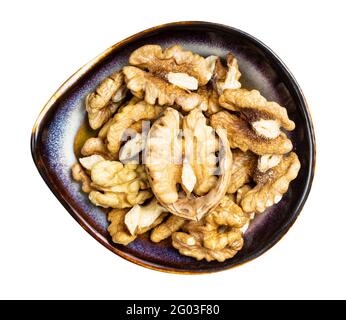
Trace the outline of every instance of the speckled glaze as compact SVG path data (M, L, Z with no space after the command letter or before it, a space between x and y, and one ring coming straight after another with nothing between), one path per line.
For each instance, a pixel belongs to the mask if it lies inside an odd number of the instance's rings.
M106 247L121 257L143 266L161 271L190 274L212 272L228 269L256 258L270 248L286 233L301 211L310 190L314 172L315 154L315 143L312 123L304 96L295 79L278 57L265 45L251 36L239 30L227 26L204 22L178 22L155 27L132 36L118 43L80 69L53 95L40 114L33 129L31 144L33 158L41 175L49 187L62 204L86 231ZM245 235L245 246L235 257L222 263L199 261L180 255L171 245L169 240L156 244L150 242L147 235L143 235L127 246L113 244L106 230L108 224L105 211L92 205L85 194L81 192L79 184L72 180L70 168L76 161L74 150L74 138L79 128L86 120L84 102L86 95L94 89L100 81L126 64L131 51L145 44L159 44L165 47L175 44L180 44L186 48L205 56L213 54L224 57L231 50L238 59L242 76L241 80L244 87L259 89L267 99L276 101L286 107L290 117L296 124L295 132L289 134L294 144L294 150L298 155L302 166L297 178L290 186L289 190L280 203L255 218Z

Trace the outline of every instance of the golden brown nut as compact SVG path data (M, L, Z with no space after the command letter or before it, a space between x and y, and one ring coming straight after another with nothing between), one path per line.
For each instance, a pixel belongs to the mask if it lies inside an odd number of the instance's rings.
M185 73L197 79L199 85L205 85L210 80L213 71L212 68L206 59L190 51L186 51L178 44L164 50L158 45L144 45L133 52L129 59L129 63L138 67L147 69L152 73L163 77L170 72L177 73Z
M169 83L174 85L185 90L187 90L194 91L198 89L198 81L196 78L192 77L185 73L177 73L169 72L166 76L165 78Z
M136 205L128 211L126 215L124 220L125 224L131 235L135 235L144 233L154 227L155 227L162 222L167 213L166 209L159 205L156 199L153 199L150 203L144 206Z
M92 187L99 191L90 192L89 197L90 201L96 205L108 208L108 207L120 209L134 206L136 204L141 204L147 199L152 197L152 193L148 189L149 187L144 167L136 164L129 164L123 165L122 163L115 161L101 161L92 166L91 173Z
M111 160L113 157L108 150L102 138L97 137L93 137L86 140L81 150L81 154L86 157L89 156L95 155L99 155L107 159Z
M133 132L141 133L143 128L146 124L146 120L141 120L132 124L128 129L129 133L135 133ZM100 140L102 141L106 139L107 137L108 131L110 127L113 123L113 119L115 118L112 118L102 127L98 134L98 138L102 139ZM106 145L104 143L104 146L107 152L110 154L110 153L108 150ZM121 109L117 111L119 112L123 108L119 108ZM136 97L136 101L138 102L139 101ZM127 103L126 107L128 105Z
M126 213L127 213L126 210L125 210L114 209L109 212L108 217L108 221L110 221L110 224L107 229L109 233L112 238L112 242L120 244L127 245L136 239L136 236L131 235L128 230L126 226L124 221Z
M246 193L252 189L250 185L247 184L243 186L238 189L236 195L236 201L235 201L238 206L242 205L241 204L241 202L244 197Z
M181 119L179 112L171 108L167 108L162 115L152 126L148 136L145 152L145 165L151 178L151 185L158 200L162 203L172 203L178 201L178 191L176 185L181 182L182 170L181 162L182 150L182 140L179 136L180 123Z
M183 160L182 170L181 179L181 186L189 199L193 190L196 184L197 180L195 173L191 164L187 157L185 156Z
M211 124L213 128L221 128L226 129L228 138L231 148L238 148L245 152L249 150L259 155L270 154L284 154L290 152L293 147L292 143L283 132L275 139L267 139L257 135L246 121L237 116L226 111L221 111L211 116Z
M212 78L212 82L215 87L215 89L217 89L217 85L216 87L217 82L223 82L226 78L228 70L223 64L220 57L217 57L215 61L214 71L213 74Z
M116 111L118 109L119 105L119 104L112 103L108 103L105 107L99 110L95 109L92 109L87 105L86 109L88 114L88 119L90 127L95 130L99 129L103 124L107 122Z
M107 140L108 142L107 147L109 151L113 154L117 154L120 148L121 143L123 135L128 128L135 123L141 120L149 120L156 119L161 112L162 111L162 107L151 105L143 101L141 101L135 104L130 104L121 109L114 117L110 126L107 133Z
M287 192L290 182L296 178L300 169L300 163L297 156L293 151L288 155L283 157L279 164L271 169L270 169L264 173L259 172L255 175L254 179L257 185L243 196L241 203L243 210L247 212L254 212L261 213L267 208L279 202L284 194Z
M227 192L231 194L236 192L242 186L250 181L253 175L257 162L257 156L251 152L243 152L236 148L233 152L232 178Z
M143 99L149 104L153 105L157 103L162 106L165 105L171 106L176 104L186 111L192 110L200 104L201 100L199 95L195 93L191 93L171 84L164 80L140 69L135 67L128 66L123 68L124 73L127 86L136 97Z
M82 191L86 193L90 193L93 189L91 185L91 181L90 177L86 174L82 167L79 163L77 163L73 165L72 170L72 176L74 180L81 183Z
M124 163L131 160L132 159L136 156L144 149L146 140L146 135L137 133L134 137L126 142L120 150L119 155L119 160ZM137 162L139 162L139 159L136 159Z
M225 90L219 100L221 106L232 111L247 112L248 116L245 112L245 116L250 117L251 122L254 123L262 120L272 121L276 121L278 124L278 128L282 127L290 131L295 128L295 123L288 118L287 110L275 102L269 102L261 95L259 91L255 90L250 91L246 89L238 89L234 90Z
M98 134L98 137L102 139L103 140L107 138L108 131L110 127L113 123L115 121L114 117L110 119L103 125ZM132 97L132 98L117 110L117 113L120 113L123 109L128 107L128 106L137 104L141 100L136 97ZM137 131L135 127L133 131ZM136 125L137 127L138 125L138 124ZM129 127L132 128L132 126ZM136 124L132 124L134 125Z
M199 109L206 112L209 115L213 114L221 110L220 106L219 105L219 96L216 90L212 88L212 87L208 85L208 86L199 87L197 91L201 98L201 102L199 106Z
M180 254L192 257L198 260L206 259L209 262L215 260L222 262L235 256L242 247L243 245L243 241L241 235L241 233L231 232L225 235L222 235L222 241L228 245L223 248L215 250L204 247L202 241L196 237L192 235L182 232L175 232L172 236L172 243L174 247L178 250ZM213 235L212 242L217 236ZM217 239L217 243L220 243L220 239Z
M243 247L243 241L241 228L248 224L250 220L250 216L242 211L242 209L234 203L231 197L225 196L215 210L214 210L202 220L197 222L191 221L184 224L183 229L186 232L175 232L172 236L172 244L181 254L193 257L198 260L205 259L208 261L216 260L220 262L233 257Z
M100 155L96 154L95 154L87 157L78 158L80 163L85 169L90 171L95 164L101 161L103 161L106 159Z
M177 185L178 183L182 184L182 142L179 136L180 118L179 112L171 108L167 108L162 117L155 121L149 132L145 155L145 164L152 189L158 200L173 214L189 219L196 220L200 219L220 202L226 192L230 182L231 174L232 156L226 134L223 130L216 131L221 141L221 148L220 152L221 156L219 167L221 174L214 187L205 195L200 197L190 196L183 194L179 197ZM202 166L196 168L200 170L201 176L209 177L210 171L206 175L202 171L206 169ZM203 132L205 130L204 126L200 126ZM200 159L207 159L203 155ZM202 187L209 188L209 184ZM186 181L183 182L186 188ZM206 163L206 168L210 165Z
M218 141L212 128L206 124L207 120L201 111L197 109L193 109L183 120L184 144L184 150L185 158L187 158L196 177L196 182L193 188L195 194L200 196L209 192L215 185L217 181L217 177L215 175L217 168L217 158L215 154L219 149Z
M234 201L231 196L226 195L219 204L210 214L205 217L207 223L215 226L215 228L218 226L227 226L233 228L241 228L247 223L248 223L250 218L248 214L243 211Z
M143 127L145 124L143 123L147 120L140 120L135 122L128 128L138 133L142 133Z
M116 110L119 106L121 101L125 98L126 92L124 84L124 77L122 72L115 72L104 80L100 84L93 93L89 94L86 99L86 108L88 115L89 123L92 129L97 129L101 127L104 123L108 121L111 116Z
M174 215L170 215L167 219L167 220L155 227L152 231L150 237L151 241L156 242L156 243L161 241L169 237L175 232L179 230L184 224L186 220L184 218Z
M206 195L198 197L190 197L192 198L183 197L179 198L176 202L172 203L163 204L170 212L176 215L192 220L199 220L217 205L221 200L226 193L227 192L227 188L230 182L231 175L232 157L231 153L226 136L223 136L224 133L222 132L218 132L222 145L222 150L223 156L220 161L220 172L221 174L214 188L211 189ZM153 189L154 195L156 191Z
M215 69L214 74L214 78L216 85L217 90L220 95L227 89L238 89L241 87L241 83L239 81L241 74L239 70L237 59L233 56L232 52L227 55L227 65L228 69L224 68L220 59L218 59Z
M111 126L113 118L112 118L108 120L101 128L98 133L98 139L99 137L101 141L103 141L107 138L107 134L110 126ZM126 103L129 104L132 100L131 98L130 102ZM118 111L119 113L119 110ZM108 149L107 150L108 152Z
M137 193L111 192L107 192L91 191L89 195L89 199L94 205L103 207L104 208L128 208L133 206L136 204L142 204L148 199L152 198L152 193L148 190L144 190Z
M282 159L283 156L281 155L270 154L266 155L263 155L258 158L257 170L263 173L274 167L278 165Z
M165 217L166 213L161 212L157 215L158 211L154 208L157 204L156 200L153 200L150 204L145 207L141 207L138 210L138 204L129 211L116 209L111 210L108 215L108 221L111 222L107 230L110 234L114 243L118 243L120 244L127 245L136 239L137 235L143 234L148 231L154 228L162 222ZM130 213L137 210L139 214L135 214L137 218L135 229L133 229L133 218L134 214ZM151 213L151 209L154 209L154 214L153 216Z

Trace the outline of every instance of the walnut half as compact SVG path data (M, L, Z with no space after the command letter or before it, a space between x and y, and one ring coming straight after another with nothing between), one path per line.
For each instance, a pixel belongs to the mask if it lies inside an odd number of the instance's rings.
M247 192L242 196L241 205L244 211L262 213L267 208L279 202L284 194L287 192L290 182L296 178L300 169L300 163L297 156L293 151L289 155L283 156L281 160L277 165L263 173L258 171L254 178L254 179L257 184L254 188Z
M259 91L255 90L239 89L231 90L229 89L224 91L223 95L220 97L219 101L221 106L232 111L245 112L251 112L251 117L255 117L258 119L254 119L250 122L255 122L263 120L270 120L274 122L269 125L274 127L274 123L277 122L277 126L274 130L278 131L280 127L290 131L295 128L295 123L288 118L287 109L274 102L269 102L261 95ZM278 134L273 137L268 136L268 138L274 138L278 136ZM263 127L263 125L257 124L258 127ZM255 126L256 129L256 123Z
M157 77L136 67L128 66L123 68L124 73L127 86L136 97L143 99L149 104L153 104L157 103L162 106L165 105L172 106L176 104L181 107L185 112L193 109L199 105L201 101L199 94L189 92L172 84L161 78Z
M156 243L161 241L169 237L175 232L179 230L184 224L187 221L183 218L175 215L170 215L167 219L167 220L162 223L154 228L151 233L150 237L151 241L156 242Z
M148 205L144 206L136 205L131 208L127 213L124 220L125 224L131 235L141 234L161 223L164 217L163 213L168 211L163 208L163 207L159 205L156 199L153 199Z
M217 207L208 215L200 221L190 221L183 225L183 232L175 232L172 236L172 244L181 254L192 257L198 260L206 259L208 261L216 260L222 262L234 256L242 247L244 242L242 237L243 233L241 229L249 223L250 219L250 215L244 213L240 207L234 203L230 196L225 196Z
M266 139L256 134L251 127L248 122L237 116L226 111L221 111L211 116L211 125L215 128L222 128L226 129L230 145L233 148L238 148L245 152L249 150L259 155L272 154L284 154L290 152L293 147L292 143L283 132L275 139Z
M228 193L232 194L236 192L240 188L251 180L257 163L257 156L251 152L243 152L236 148L233 152L233 158L232 173L231 182L228 188Z
M159 106L152 105L142 101L135 103L130 102L122 108L113 118L109 126L107 134L107 140L108 142L107 147L109 151L113 154L117 155L119 151L122 142L122 138L126 130L132 125L137 122L141 120L149 120L156 119L163 109Z
M214 171L216 167L215 157L213 153L216 151L214 141L210 139L210 127L206 126L204 117L200 111L194 110L185 118L185 127L191 129L193 124L197 124L188 136L187 141L196 141L196 137L205 138L205 148L200 148L201 156L190 164L197 178L196 187L199 186L201 193L207 192L206 194L198 197L193 195L189 196L182 194L179 195L177 184L182 182L182 152L183 154L182 140L179 134L181 116L175 109L167 108L162 117L155 121L149 132L145 155L145 164L152 190L159 201L172 213L187 219L199 220L219 203L226 192L231 178L232 156L225 130L216 130L216 132L220 139L220 144L219 149L221 156L219 167L221 176L216 181L213 177ZM192 146L185 150L185 155L191 156L194 147ZM188 160L194 159L193 157Z
M120 209L132 207L137 204L141 204L146 200L152 197L152 193L150 192L145 171L143 166L135 164L128 164L124 165L120 162L116 161L100 161L93 165L91 169L91 185L95 190L90 192L89 197L90 201L96 205L106 208L113 208Z
M119 106L121 101L125 98L126 92L126 88L124 84L124 77L122 72L115 72L104 80L100 84L93 93L89 94L86 99L86 108L88 115L89 123L92 129L98 129L105 123L106 123Z
M131 55L128 62L132 65L149 70L152 74L164 77L171 73L183 73L189 75L197 80L199 85L205 85L210 80L213 71L213 67L208 60L190 51L184 50L181 46L177 45L171 47L164 50L158 45L145 45L135 50Z

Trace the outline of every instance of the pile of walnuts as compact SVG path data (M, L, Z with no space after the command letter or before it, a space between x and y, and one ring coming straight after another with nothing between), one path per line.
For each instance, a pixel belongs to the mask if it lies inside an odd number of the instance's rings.
M242 88L237 60L231 53L226 56L227 67L218 56L203 57L176 45L164 50L159 45L146 45L137 49L130 55L129 64L102 81L96 89L86 97L86 109L90 126L98 135L88 139L81 149L82 156L72 169L73 178L81 183L82 190L89 195L90 201L97 206L111 209L107 216L110 222L108 230L114 242L125 245L135 240L137 236L150 231L150 239L156 243L171 237L172 245L183 255L201 259L222 261L233 257L242 247L244 242L243 235L256 214L279 202L288 189L289 183L297 177L300 167L299 159L292 149L292 143L283 130L292 131L296 126L288 117L286 109L275 102L267 101L258 91Z

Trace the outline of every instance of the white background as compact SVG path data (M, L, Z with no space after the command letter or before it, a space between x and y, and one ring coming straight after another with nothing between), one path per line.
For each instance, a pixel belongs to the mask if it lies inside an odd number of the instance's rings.
M189 299L346 298L346 240L345 143L346 115L345 94L346 54L345 37L346 23L344 1L187 1L64 1L2 1L0 5L0 68L1 98L0 126L2 141L0 164L0 298L36 298L177 299ZM134 33L159 24L181 20L204 20L226 24L242 29L268 44L286 63L303 89L310 106L317 138L317 159L316 174L311 194L300 217L286 236L268 252L254 261L235 269L210 275L190 276L166 274L139 267L118 257L99 244L78 225L50 192L39 175L32 161L29 146L31 129L41 108L58 86L82 65L113 44Z

